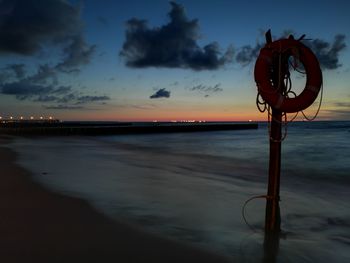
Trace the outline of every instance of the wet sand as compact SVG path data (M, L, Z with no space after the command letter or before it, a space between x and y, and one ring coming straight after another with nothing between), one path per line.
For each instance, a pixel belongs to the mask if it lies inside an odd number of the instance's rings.
M1 146L6 144L7 138L0 138L0 250L0 262L138 262L225 262L226 259L208 252L199 250L176 242L146 233L141 230L126 223L112 221L97 212L85 201L50 192L32 181L30 173L15 164L16 154L12 151Z

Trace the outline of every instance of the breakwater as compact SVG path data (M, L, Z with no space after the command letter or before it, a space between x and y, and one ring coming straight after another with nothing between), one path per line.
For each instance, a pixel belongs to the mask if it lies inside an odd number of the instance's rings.
M19 135L58 135L56 136L65 135L85 135L89 136L102 135L127 134L165 133L184 132L195 132L229 130L256 129L258 128L258 123L219 122L191 123L170 123L165 122L149 123L134 123L130 122L126 123L122 122L61 122L57 123L9 123L0 125L0 134Z

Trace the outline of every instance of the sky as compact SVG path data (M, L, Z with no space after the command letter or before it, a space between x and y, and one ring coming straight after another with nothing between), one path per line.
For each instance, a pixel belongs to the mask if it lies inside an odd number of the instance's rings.
M265 45L264 33L270 28L274 40L293 34L296 39L305 34L307 39L303 43L309 46L319 59L323 75L324 92L318 120L350 120L350 55L349 46L350 28L350 1L240 1L220 0L212 1L180 0L173 2L162 0L95 1L37 0L0 0L0 116L4 118L51 116L63 120L140 121L200 120L213 121L228 121L267 120L267 113L260 113L256 106L257 89L254 80L254 65L260 49ZM293 87L297 93L303 90L306 76L292 71ZM309 117L316 112L320 97L305 112Z

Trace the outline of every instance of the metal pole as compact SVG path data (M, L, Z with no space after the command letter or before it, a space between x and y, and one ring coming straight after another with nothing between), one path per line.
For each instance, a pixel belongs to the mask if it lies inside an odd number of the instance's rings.
M270 138L270 150L269 171L268 188L267 195L268 195L266 207L265 224L265 231L280 232L280 224L281 220L280 215L279 201L280 183L280 177L281 155L281 132L282 112L272 108L272 114Z
M272 108L272 112L270 136L270 149L268 189L267 194L268 196L266 205L265 222L265 232L273 232L277 233L280 232L280 224L281 220L280 215L279 201L280 179L281 155L281 134L282 112L276 109ZM274 64L274 74L273 78L276 86L281 87L284 85L283 76L279 76L275 74L282 74L279 69L279 65ZM272 43L271 31L270 30L266 32L266 43ZM276 83L279 81L281 83Z

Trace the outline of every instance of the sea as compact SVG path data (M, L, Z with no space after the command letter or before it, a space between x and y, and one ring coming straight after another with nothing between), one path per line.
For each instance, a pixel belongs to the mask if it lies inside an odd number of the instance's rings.
M269 151L269 136L267 123L260 123L257 130L244 130L126 135L85 137L81 136L41 137L18 137L8 146L20 154L17 161L19 165L32 172L34 180L54 192L86 200L97 210L112 219L129 223L147 232L226 256L233 262L350 262L350 122L295 122L287 124L287 137L282 143L280 200L281 220L281 233L275 240L273 251L267 249L264 228L266 199L257 197L246 203L248 199L267 194Z

